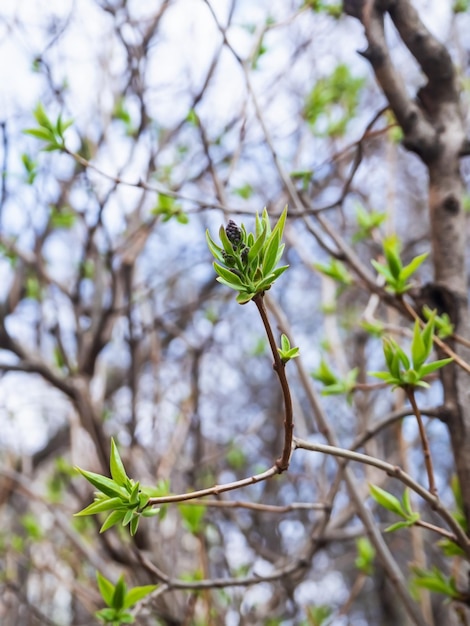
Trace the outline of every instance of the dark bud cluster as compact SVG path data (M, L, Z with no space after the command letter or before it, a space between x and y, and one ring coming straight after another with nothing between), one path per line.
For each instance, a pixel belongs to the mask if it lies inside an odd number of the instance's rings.
M225 230L227 237L232 244L234 249L238 247L242 240L242 231L238 226L233 220L229 220L228 224Z
M243 264L246 265L248 261L248 254L250 249L248 247L244 247L242 251L241 252L241 259Z
M231 255L224 251L222 251L222 255L225 263L228 268L233 267L236 263L235 257Z

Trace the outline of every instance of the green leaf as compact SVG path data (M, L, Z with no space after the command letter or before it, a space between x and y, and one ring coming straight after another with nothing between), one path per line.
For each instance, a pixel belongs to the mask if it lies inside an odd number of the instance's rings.
M409 369L411 364L409 359L408 357L402 348L392 339L390 341L399 359L405 368L405 369Z
M97 581L101 596L107 605L111 606L112 599L114 592L114 585L99 572L97 570L96 575Z
M125 514L121 522L122 526L127 526L133 518L135 513L135 510L131 508L129 508L125 513Z
M139 504L140 483L138 481L133 484L131 489L130 492L129 500L131 504L135 505Z
M36 107L33 112L35 118L39 125L46 128L52 132L54 132L54 127L52 123L49 119L41 103L39 103Z
M67 129L73 125L74 121L75 120L69 120L65 122L63 121L62 116L61 114L60 114L57 121L57 131L60 137L63 138L63 135Z
M153 508L146 508L142 511L141 515L144 517L148 518L158 516L161 512L161 508L155 508L151 507Z
M197 534L201 529L202 521L204 517L207 508L203 505L183 504L179 504L178 506L184 525L187 529L187 530L193 534Z
M206 240L209 248L212 254L219 262L223 263L224 259L222 253L222 248L219 247L212 239L208 230L206 230Z
M290 342L287 336L283 333L281 335L281 350L285 352L289 351L291 347Z
M282 212L273 230L273 232L278 232L279 234L279 242L282 238L283 234L287 216L287 204L286 206ZM269 217L265 218L269 221ZM265 208L266 214L267 217L267 212Z
M381 380L390 384L400 384L400 379L398 379L388 372L380 371L371 371L373 372L368 372L369 375L380 379Z
M130 534L132 537L135 536L136 532L137 532L140 520L140 517L136 515L136 516L133 517L130 523Z
M55 138L53 133L47 130L40 128L34 129L25 129L23 132L24 134L32 136L36 138L44 141L55 142Z
M371 575L373 572L373 561L375 557L375 550L369 539L365 537L360 537L356 542L356 546L358 554L357 558L355 560L355 564L358 569L363 572L367 575Z
M107 498L99 499L80 511L74 514L75 517L82 516L86 516L95 514L113 509L124 506L124 504L121 498L116 497L114 498Z
M114 592L111 601L111 606L118 611L124 608L124 600L127 592L127 588L122 574L119 579L114 588Z
M101 527L99 533L103 533L107 530L120 523L126 514L125 510L115 510L110 513Z
M147 585L145 586L138 586L133 588L128 591L124 603L123 608L126 609L130 608L138 602L158 588L158 585Z
M242 304L242 305L247 303L257 294L253 293L250 293L242 292L237 295L236 299L237 303Z
M430 571L417 568L413 568L415 575L413 582L419 587L425 588L434 592L443 594L449 597L457 599L460 595L455 586L455 581L451 578L446 577L435 567Z
M395 496L383 489L373 484L369 484L369 488L371 495L375 501L386 509L406 519L406 514L403 510L400 502Z
M435 313L431 312L428 319L427 323L424 328L421 334L423 342L425 347L427 358L431 352L433 345L433 338L435 322Z
M412 342L411 345L411 353L413 364L414 369L418 370L427 358L429 353L428 353L421 333L421 329L420 324L418 319L415 320Z
M352 277L344 264L336 259L332 259L329 265L325 265L317 263L313 267L323 274L344 285L351 285L353 281Z
M130 481L127 475L123 464L116 444L113 437L111 440L110 467L111 475L114 481L119 485L126 488L130 487Z
M409 278L415 273L418 268L425 260L429 255L429 253L425 253L416 257L406 266L401 269L400 274L400 278L405 281Z
M407 514L412 515L414 514L411 507L411 503L410 490L408 487L406 487L403 494L402 499L403 509Z
M215 262L213 264L216 273L224 280L224 284L230 286L234 289L246 288L244 284L239 276L233 272Z
M234 248L231 243L227 236L224 226L220 226L219 233L219 237L222 243L224 249L227 254L233 254L234 250Z
M124 489L113 480L109 478L96 473L84 470L78 467L74 468L91 483L95 487L100 491L113 498L116 497L120 497L127 501L127 491Z
M274 269L270 276L274 277L273 278L273 282L275 280L289 268L289 265L284 265Z
M277 259L277 255L280 244L280 236L279 232L275 229L266 243L265 249L263 251L263 263L262 267L264 276L267 277L275 267Z
M99 611L98 610L95 614L98 618L106 623L111 623L115 626L121 622L117 622L117 618L115 609L111 608L106 608Z
M339 380L323 357L322 358L319 367L311 373L312 377L325 385L331 385L337 383Z
M401 278L402 264L399 254L399 242L396 236L392 235L393 236L386 237L383 242L383 249L387 262L388 267L393 278L396 279Z
M394 278L388 267L385 266L380 263L374 259L373 260L372 258L371 263L378 273L379 273L384 276L384 277L389 284L394 282Z
M454 542L448 539L444 539L436 543L441 549L444 555L448 557L465 557L465 553L463 549Z
M258 257L263 247L266 240L267 232L266 228L263 228L260 235L257 238L254 243L250 248L248 255L248 261L251 265Z
M447 358L431 362L432 363L422 365L419 372L420 376L423 377L439 369L452 362L454 360L451 358Z
M246 200L250 198L253 194L253 187L249 184L248 183L240 187L236 188L233 189L233 193Z

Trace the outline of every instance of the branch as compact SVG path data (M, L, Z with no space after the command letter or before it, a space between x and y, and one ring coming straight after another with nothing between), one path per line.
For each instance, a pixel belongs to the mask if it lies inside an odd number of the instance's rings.
M309 442L298 438L294 437L294 449L300 448L315 452L319 452L341 458L358 462L375 467L396 478L424 499L440 516L452 530L459 546L465 551L466 555L470 558L470 540L466 535L462 528L447 509L441 503L439 498L423 487L399 467L371 456L355 452L334 446Z
M400 73L394 66L391 59L385 38L384 25L384 17L385 9L380 7L377 1L373 0L362 13L361 20L364 26L368 43L368 47L361 54L370 62L378 82L405 135L404 144L408 149L417 153L427 162L436 156L439 148L436 129L426 118L419 106L409 98L405 84ZM403 7L409 3L404 1L395 3ZM399 13L398 7L395 13ZM393 9L389 9L391 14Z
M238 586L250 586L266 582L275 581L304 569L307 565L305 559L300 558L282 568L274 569L272 573L261 576L255 574L249 577L231 578L219 578L196 581L185 581L170 577L161 570L145 557L136 547L134 551L139 563L148 571L155 575L157 579L167 585L169 589L207 589L222 588Z
M280 473L287 470L292 452L293 426L293 416L292 401L289 386L285 372L285 364L280 357L267 314L263 299L264 294L258 294L253 300L257 307L263 322L273 356L274 362L273 368L277 373L281 387L284 399L285 410L284 425L284 444L282 454L280 458L276 460L276 465L279 469Z
M187 493L150 498L146 507L157 506L163 504L181 502L211 495L217 495L229 491L234 490L264 481L282 472L276 464L264 472L243 479L220 485L215 485L209 488Z

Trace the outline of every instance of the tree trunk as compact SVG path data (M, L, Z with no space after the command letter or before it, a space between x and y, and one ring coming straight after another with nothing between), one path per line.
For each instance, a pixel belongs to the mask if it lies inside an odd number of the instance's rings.
M378 82L404 133L404 146L418 155L427 166L429 175L429 209L434 272L434 283L423 288L423 300L440 312L447 312L455 326L455 334L469 338L469 323L466 266L465 262L466 230L462 201L464 189L460 169L460 158L469 153L469 143L466 138L457 78L451 58L446 48L427 30L409 0L344 0L344 11L359 19L364 25L368 46L362 54L371 64ZM448 425L462 494L467 522L470 526L470 376L459 367L453 365L443 369L444 408L442 417ZM402 40L421 67L428 81L416 95L416 99L410 99L400 73L392 64L384 32L384 17L387 12L390 16ZM469 363L470 351L456 343L451 347Z

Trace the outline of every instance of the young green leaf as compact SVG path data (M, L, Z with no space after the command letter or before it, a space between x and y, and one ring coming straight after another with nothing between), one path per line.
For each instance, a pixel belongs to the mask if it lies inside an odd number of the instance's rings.
M92 515L110 510L119 508L124 506L122 499L118 497L113 498L105 498L97 500L80 511L74 514L74 516L85 516Z
M137 532L140 520L140 517L137 515L132 518L132 519L130 523L130 534L132 537L135 536L136 532Z
M373 484L369 484L369 488L371 495L376 502L388 510L406 519L407 515L403 510L402 506L400 502L394 495L379 487Z
M111 440L110 468L111 475L114 481L119 485L128 489L130 482L121 459L117 446L113 437Z
M415 322L412 341L411 346L411 353L413 364L414 370L419 370L422 365L428 356L427 347L424 342L419 321L417 318Z
M416 257L406 266L401 269L400 274L400 278L405 281L413 275L421 264L424 262L429 255L429 253L425 253Z
M127 592L124 602L123 608L126 609L130 608L138 602L157 589L159 585L147 585L145 586L138 586L131 589Z
M111 606L112 599L114 592L114 585L108 580L98 571L96 573L97 581L101 596L107 605Z
M101 527L99 531L100 535L114 526L120 523L124 517L126 513L125 508L120 510L115 510L110 513Z
M111 606L119 612L124 606L124 601L127 591L126 585L124 581L124 577L121 575L117 583L116 583L111 601Z
M206 507L203 505L179 504L178 506L184 525L187 529L187 530L193 534L197 534L201 529L202 521L206 511Z
M91 483L95 487L100 491L112 498L117 497L122 497L127 499L127 494L126 490L111 479L96 473L84 470L78 467L74 468Z

